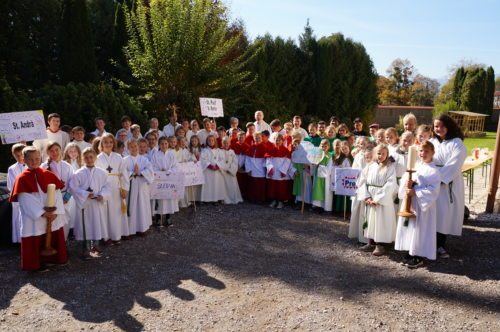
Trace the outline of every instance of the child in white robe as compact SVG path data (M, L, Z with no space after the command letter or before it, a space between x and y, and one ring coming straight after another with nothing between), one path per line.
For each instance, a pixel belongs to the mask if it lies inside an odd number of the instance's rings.
M219 168L221 169L224 181L225 191L224 204L235 204L239 203L243 201L238 184L236 176L238 169L238 159L234 152L230 147L231 138L227 136L222 139L222 148L220 152L223 158L223 162L219 162Z
M397 130L393 127L388 127L390 128L385 129L385 142L388 146L390 156L393 155L398 148L399 146L399 138Z
M183 164L189 161L190 157L187 151L179 146L179 140L174 136L168 137L169 147L175 155L178 166L181 170ZM178 200L179 208L183 208L188 207L190 203L187 196L187 190L185 190L185 194L184 198ZM177 131L183 131L184 129L180 126Z
M423 264L423 257L433 260L436 259L436 224L437 208L436 203L439 193L441 180L439 171L433 162L434 146L429 142L425 142L419 146L419 157L420 161L416 167L416 172L412 174L412 180L408 180L408 173L404 174L399 191L399 197L402 201L408 197L411 197L411 210L416 216L408 218L399 216L398 220L395 244L395 250L408 251L408 255L405 260L405 265L411 268L417 268Z
M401 135L400 139L400 143L397 149L390 153L390 157L391 157L396 169L396 176L398 188L401 186L401 179L406 172L407 164L408 153L409 149L414 143L414 135L411 131L406 131ZM396 192L396 196L394 200L396 214L399 210L400 206L400 199L398 198Z
M97 157L95 166L105 170L108 175L108 181L111 193L106 205L107 207L107 230L104 235L110 236L104 239L108 245L113 243L118 244L122 237L130 236L127 213L126 200L129 188L128 174L122 157L117 153L113 152L116 142L113 134L107 133L102 136L100 143L100 153Z
M225 190L224 180L220 166L224 161L224 156L221 151L217 146L216 137L213 135L208 135L206 142L206 147L202 150L200 159L205 179L205 183L202 185L201 194L201 198L202 202L208 202L217 203L223 201L226 195Z
M150 198L150 190L149 186L154 180L154 173L152 165L146 157L139 155L139 148L137 140L133 139L128 141L129 156L124 158L125 166L128 172L128 177L130 185L127 200L127 211L129 223L129 230L131 235L135 235L144 236L146 231L150 228L152 221Z
M389 151L386 144L379 144L375 149L375 162L370 163L366 168L366 172L362 172L360 182L366 184L360 188L360 199L364 200L367 206L366 219L365 237L371 240L367 245L361 247L361 250L370 251L375 247L372 254L378 256L385 254L385 248L383 244L391 243L395 240L396 226L396 222L393 198L395 190L397 190L395 166L389 161Z
M272 201L269 207L280 209L284 207L284 203L292 201L292 188L293 184L292 179L296 171L291 162L291 152L284 144L284 137L281 133L275 134L275 148L267 152L266 159L267 182L266 186L267 192L266 197Z
M86 259L98 257L101 250L98 246L98 240L109 238L108 234L106 201L108 200L111 194L110 182L108 180L108 173L104 170L94 166L97 158L95 151L91 148L85 148L82 153L85 165L76 171L69 184L69 189L72 193L75 201L75 210L74 233L76 240L85 241L81 258Z
M72 167L74 172L75 172L80 168L82 167L82 151L76 143L70 142L66 147L64 151L64 153L63 160L70 164Z
M189 146L187 150L188 156L188 160L192 161L195 163L199 163L201 156L201 144L197 135L192 133L189 140ZM187 198L188 202L201 202L201 191L202 185L195 185L193 186L186 187L186 191L188 195ZM192 124L194 120L193 119Z
M159 140L159 150L153 155L152 162L153 169L155 172L160 171L169 173L176 173L178 165L176 158L172 150L169 149L168 137L162 136ZM157 202L157 206L154 226L172 226L173 224L171 217L172 214L179 211L179 207L178 200L174 199L159 199Z
M66 220L67 222L64 226L65 239L67 239L70 230L73 226L74 222L71 218L74 214L74 203L72 199L71 194L68 190L68 185L70 180L74 173L73 167L68 163L62 159L62 149L58 142L49 142L47 145L47 149L46 153L48 157L46 162L42 163L41 168L49 170L57 176L65 185L61 192L63 199L64 208L66 213Z
M13 145L11 149L12 155L15 158L16 162L8 168L7 185L8 189L11 193L17 176L21 174L26 168L26 164L25 166L24 161L22 150L27 146L24 144L18 143ZM21 243L21 224L19 202L12 202L12 243Z
M363 191L362 187L366 185L366 177L367 168L366 166L372 162L373 154L373 148L369 148L364 150L365 151L360 150L354 159L353 166L351 167L361 170L361 172L365 172L364 176L359 176L356 183L358 189L355 196L352 197L351 217L350 220L348 238L357 238L358 242L366 244L370 241L364 236L363 226L366 216L366 205L363 199L360 199L361 192ZM364 159L360 160L362 155ZM357 137L362 138L368 139L365 137Z

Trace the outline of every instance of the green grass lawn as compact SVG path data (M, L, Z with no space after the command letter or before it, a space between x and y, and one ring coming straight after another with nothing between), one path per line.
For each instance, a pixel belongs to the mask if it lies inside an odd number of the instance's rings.
M472 149L477 148L487 148L491 151L494 151L495 145L496 136L496 132L486 132L486 137L480 138L466 138L464 142L467 148L469 154L471 153Z

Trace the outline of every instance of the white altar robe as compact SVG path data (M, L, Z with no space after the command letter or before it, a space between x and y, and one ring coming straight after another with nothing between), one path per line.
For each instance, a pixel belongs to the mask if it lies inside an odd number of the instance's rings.
M435 147L434 161L439 170L441 177L441 186L437 202L438 209L437 216L437 232L445 234L461 236L464 217L465 200L464 185L464 181L461 169L467 156L467 150L461 139L457 138L440 142L435 138L431 140Z
M226 195L225 190L224 179L222 173L222 169L216 170L216 171L208 169L208 165L218 165L224 162L224 155L220 149L204 148L202 151L200 159L202 169L204 174L205 182L202 186L201 193L201 201L206 202L214 202L223 201Z
M219 153L223 156L222 160L218 161L218 165L222 172L225 188L225 193L224 202L227 204L236 204L243 201L237 180L236 175L238 168L238 159L233 150L231 149L227 150L221 149Z
M41 216L45 213L44 209L47 199L47 194L43 192L39 187L39 191L34 193L20 193L18 196L18 200L21 213L21 237L26 237L37 236L45 234L47 229L47 219ZM60 190L56 190L56 203L55 205L56 209L54 212L57 216L52 223L51 231L53 232L58 230L67 223L62 196Z
M129 216L129 229L131 234L135 234L138 232L144 232L148 230L152 223L152 218L150 194L150 190L149 186L154 180L154 173L152 165L145 156L128 156L123 159L128 173L128 175L130 186L127 200ZM137 163L139 170L139 175L134 177L134 168Z
M65 187L61 191L63 198L68 190L68 185L70 180L74 173L74 169L70 164L63 160L59 161L50 161L50 171L56 175L65 185ZM65 240L67 239L70 229L73 228L74 222L75 212L74 201L71 196L65 204L63 201L66 214L66 219L67 223L64 227ZM45 169L49 169L49 163L45 162L41 164L41 168Z
M436 259L436 223L437 209L436 202L439 194L441 178L438 170L434 164L418 163L416 167L416 172L411 176L416 184L413 188L416 194L412 199L411 210L415 213L416 217L409 218L405 227L406 218L402 217L398 217L395 245L395 250L400 250L409 251L409 255L425 257L432 260ZM406 173L401 180L401 184L399 190L399 197L402 203L406 195L408 173ZM404 203L401 207L404 208Z
M119 241L121 237L130 235L127 214L122 211L122 204L127 202L120 197L120 189L128 191L129 189L129 183L126 168L122 157L118 154L113 152L109 155L103 152L99 154L96 161L95 166L100 168L106 171L108 175L108 181L111 193L106 205L107 207L107 233L109 237L104 239L106 240L110 239L114 241Z
M395 240L396 226L396 216L393 198L397 188L395 166L391 162L386 166L379 165L377 162L372 162L367 167L367 172L362 172L360 181L366 184L360 188L361 193L359 198L364 200L371 197L377 206L368 206L366 211L367 215L368 226L365 232L364 236L377 242L386 243L391 243Z
M12 221L11 219L12 225L12 243L21 243L21 218L20 213L19 202L12 202ZM26 168L26 164L15 163L8 168L7 185L8 189L11 193L17 176L21 174Z
M357 190L356 195L352 197L351 214L348 236L350 238L357 238L360 243L368 243L368 239L364 235L363 225L365 221L366 215L366 205L363 199L360 198L363 192L366 185L366 179L367 177L366 172L368 171L367 166L366 160L363 152L359 152L354 158L353 165L352 167L361 170L361 173L366 173L359 176L356 182Z
M158 150L153 156L152 161L153 171L159 171L176 172L178 166L175 155L172 150L168 150L165 152ZM168 199L163 199L161 200L157 200L158 206L157 210L154 213L162 215L167 214L172 214L179 211L179 207L178 200Z
M111 195L110 181L108 181L108 173L103 169L96 167L89 168L85 166L76 171L69 184L69 189L72 194L75 202L75 210L74 235L77 240L84 240L83 225L83 221L85 224L85 236L86 240L94 240L109 239L108 226L107 202ZM94 195L103 197L103 201L100 202L94 199L88 199L89 191L90 188Z

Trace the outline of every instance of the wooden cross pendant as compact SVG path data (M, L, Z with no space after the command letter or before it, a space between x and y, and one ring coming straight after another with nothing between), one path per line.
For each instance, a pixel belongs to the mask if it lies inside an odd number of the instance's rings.
M107 169L106 167L106 170L109 172L107 173L111 173L111 172L113 169L109 164Z

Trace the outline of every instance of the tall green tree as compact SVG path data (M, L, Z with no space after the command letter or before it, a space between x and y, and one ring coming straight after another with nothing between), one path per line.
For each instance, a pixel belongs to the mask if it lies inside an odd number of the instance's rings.
M229 22L227 16L227 9L222 2L205 0L152 0L147 3L137 2L135 10L129 10L126 16L129 41L125 52L133 75L137 78L154 108L163 110L169 104L174 103L180 106L182 115L193 117L199 115L198 97L222 97L226 108L229 112L237 105L238 96L233 92L244 90L252 81L252 74L244 69L246 57L242 55L227 61L228 56L239 44L242 34L228 35Z
M61 72L62 83L76 82L96 82L98 77L95 58L93 38L86 0L64 0L63 5L63 12L61 30L61 50L60 54Z
M313 113L324 120L333 115L339 115L342 119L349 120L357 116L364 117L368 119L373 115L373 111L377 103L377 75L372 62L364 47L339 33L330 36L321 38L318 42L317 49L313 57L314 71L316 86L316 104Z
M463 86L466 75L466 73L464 67L459 67L455 73L455 74L453 82L453 88L452 97L455 102L459 105L460 105L460 98L462 87Z
M58 81L57 69L58 51L58 31L60 23L61 5L59 0L42 0L38 1L20 0L6 0L0 2L0 70L11 87L15 91L19 89L34 89L42 86L46 81Z
M259 109L264 110L269 120L273 118L290 119L295 114L305 114L307 107L303 92L306 88L307 69L304 65L305 61L305 55L299 48L292 39L285 40L280 37L273 38L269 35L264 35L266 36L257 38L252 46L253 50L256 54L248 64L247 68L255 74L257 78L255 82L250 89L249 98L252 104L252 110Z
M494 70L492 66L489 66L486 71L484 95L484 101L485 99L483 114L487 114L491 115L493 106L495 89L495 74Z

